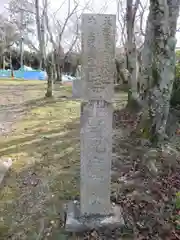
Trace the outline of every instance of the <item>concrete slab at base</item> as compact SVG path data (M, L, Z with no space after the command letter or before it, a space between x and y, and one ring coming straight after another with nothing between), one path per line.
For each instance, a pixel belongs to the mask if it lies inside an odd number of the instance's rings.
M122 216L122 211L120 206L113 204L112 205L112 214L108 216L95 215L89 216L82 216L80 210L80 203L76 201L72 202L71 202L67 205L66 214L65 230L68 232L78 232L89 231L95 229L100 229L106 227L113 230L114 229L124 226L124 220Z

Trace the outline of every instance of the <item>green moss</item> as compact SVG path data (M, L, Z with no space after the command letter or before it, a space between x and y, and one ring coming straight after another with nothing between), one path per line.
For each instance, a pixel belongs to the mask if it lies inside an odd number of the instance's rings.
M180 105L180 62L178 62L176 63L175 74L175 79L173 85L173 89L171 99L171 104L173 107L177 107L175 106ZM176 51L176 59L177 57L180 61L180 51Z
M150 135L149 128L150 127L146 126L142 129L142 137L148 139L150 139Z
M177 63L176 66L175 76L175 80L173 84L173 87L171 99L171 105L175 107L178 105L180 105L180 63Z
M7 239L4 237L7 237L7 233L9 229L9 226L7 225L1 220L0 223L0 239Z
M176 195L176 204L175 202L176 205L176 209L179 210L180 210L180 193L179 191Z
M137 100L133 98L131 94L129 95L128 96L128 102L127 106L130 111L134 112L138 112L141 108L141 107Z
M145 138L143 139L147 139L154 145L156 145L158 141L158 137L155 133L155 130L153 125L152 127L152 122L153 122L151 118L150 113L147 112L149 111L145 111L141 120L137 129L140 133L140 137Z
M180 193L179 191L176 195L175 204L175 209L178 213L180 211ZM176 229L180 230L180 215L178 214L175 216L175 221Z
M160 79L158 78L160 77L158 71L156 63L153 63L152 68L152 79L153 83L152 81L152 87L157 86L159 82Z
M142 137L146 139L149 139L151 142L152 138L151 126L151 122L150 119L145 119L147 120L144 120L142 131Z

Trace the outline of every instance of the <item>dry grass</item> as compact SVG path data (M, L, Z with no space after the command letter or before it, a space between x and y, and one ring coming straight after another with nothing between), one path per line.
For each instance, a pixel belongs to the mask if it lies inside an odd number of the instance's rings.
M45 83L39 82L15 81L11 85L11 82L0 80L1 101L0 104L6 107L17 104L21 105L24 112L23 118L17 120L13 125L13 131L6 136L0 136L0 153L1 159L8 157L12 158L13 162L12 169L6 177L1 187L0 196L0 239L34 239L63 239L60 218L62 204L68 199L79 194L78 180L79 176L79 108L80 102L73 101L60 97L65 95L70 96L71 88L56 86L55 98L47 101L43 97L44 95ZM4 99L8 95L10 99ZM19 96L14 96L14 92ZM16 93L19 88L19 94Z

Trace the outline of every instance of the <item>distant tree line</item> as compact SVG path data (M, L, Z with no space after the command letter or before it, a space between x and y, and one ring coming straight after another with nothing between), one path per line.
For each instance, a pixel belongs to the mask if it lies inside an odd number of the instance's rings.
M21 58L20 53L17 49L12 49L9 51L5 51L0 57L0 66L1 70L4 66L6 70L7 69L10 69L12 63L12 68L13 70L17 70L21 67L20 58ZM71 75L74 76L75 76L77 68L80 63L80 60L78 55L73 53L67 56L63 56L63 57L59 62L59 66L58 66L61 70L61 71ZM28 66L34 69L39 69L40 67L40 57L38 53L26 50L25 52L24 50L23 61L23 65ZM51 65L52 61L52 53L50 52L47 56L47 64Z

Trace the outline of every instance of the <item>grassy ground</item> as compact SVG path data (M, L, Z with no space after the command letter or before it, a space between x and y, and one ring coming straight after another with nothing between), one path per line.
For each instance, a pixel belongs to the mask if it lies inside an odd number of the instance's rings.
M1 79L0 84L1 97L0 104L4 111L0 115L7 111L8 112L10 107L14 108L16 107L21 108L23 113L18 119L18 113L15 121L11 116L12 130L10 133L0 137L0 159L11 158L13 162L12 168L6 177L0 189L0 239L38 239L63 239L60 218L62 205L65 201L73 196L79 195L78 185L79 179L79 126L80 102L66 99L63 96L70 96L71 89L68 87L55 86L55 98L50 100L44 100L45 83L39 81L35 82L19 81L2 81Z
M46 83L38 81L7 81L0 80L0 162L5 158L11 158L13 162L12 168L0 188L0 240L38 240L42 239L61 240L67 239L64 232L60 216L62 212L62 205L70 199L79 196L79 168L80 152L79 148L80 142L79 136L80 130L79 122L80 112L80 102L72 99L71 87L55 85L54 98L49 100L44 99ZM180 232L176 231L177 224L174 224L173 216L179 217L179 207L174 211L175 194L179 193L180 180L179 175L180 167L179 152L169 151L167 145L162 151L158 149L152 149L144 144L136 135L130 134L139 117L125 109L114 111L114 139L113 152L117 156L113 159L112 169L115 173L112 183L112 196L123 208L123 214L126 223L134 233L128 233L130 239L155 239L164 240L179 239ZM127 94L118 93L116 100L116 106L119 110L126 104ZM123 239L107 235L107 237L95 239ZM178 150L174 143L169 142L170 146ZM157 168L156 175L151 171ZM2 128L8 130L3 133Z

